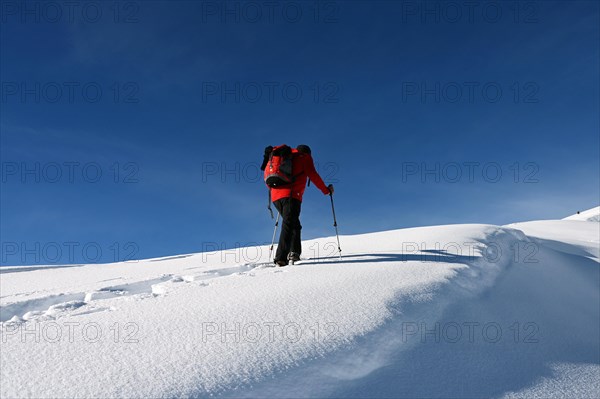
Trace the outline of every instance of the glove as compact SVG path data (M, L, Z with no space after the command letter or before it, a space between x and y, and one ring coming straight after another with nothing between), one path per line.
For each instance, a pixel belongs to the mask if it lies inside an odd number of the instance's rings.
M331 196L334 192L334 188L333 184L329 184L327 188L329 189L329 193Z

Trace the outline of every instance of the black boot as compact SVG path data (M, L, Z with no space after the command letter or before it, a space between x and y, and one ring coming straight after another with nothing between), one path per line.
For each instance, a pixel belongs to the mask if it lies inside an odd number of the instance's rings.
M290 261L293 265L293 263L298 261L300 260L300 256L298 253L294 252L290 252L288 255L288 261Z
M275 259L274 261L275 265L280 267L287 266L289 262L287 261L289 260L281 260Z

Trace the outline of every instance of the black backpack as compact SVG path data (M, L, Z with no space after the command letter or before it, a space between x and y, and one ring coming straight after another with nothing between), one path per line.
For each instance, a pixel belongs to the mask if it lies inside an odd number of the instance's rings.
M271 188L278 188L288 186L294 182L295 178L292 173L293 152L290 146L284 144L276 147L267 147L265 150L265 154L261 168L264 172L264 180L267 186Z

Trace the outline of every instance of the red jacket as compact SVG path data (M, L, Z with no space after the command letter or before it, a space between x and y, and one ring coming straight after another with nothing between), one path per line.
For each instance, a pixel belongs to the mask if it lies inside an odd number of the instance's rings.
M292 165L292 175L297 177L291 187L285 188L271 188L271 200L274 201L290 196L301 201L307 184L307 178L309 178L317 188L321 190L325 195L329 194L329 190L317 172L315 168L311 154L301 153L296 150L298 149L292 149L293 156Z

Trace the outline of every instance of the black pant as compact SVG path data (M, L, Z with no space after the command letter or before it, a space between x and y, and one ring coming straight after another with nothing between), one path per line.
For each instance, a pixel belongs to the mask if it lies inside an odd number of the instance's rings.
M299 256L301 252L301 226L299 218L301 209L301 201L293 198L283 198L273 202L279 212L282 218L281 232L279 242L276 253L275 260L286 260L289 253L292 252L297 253Z

